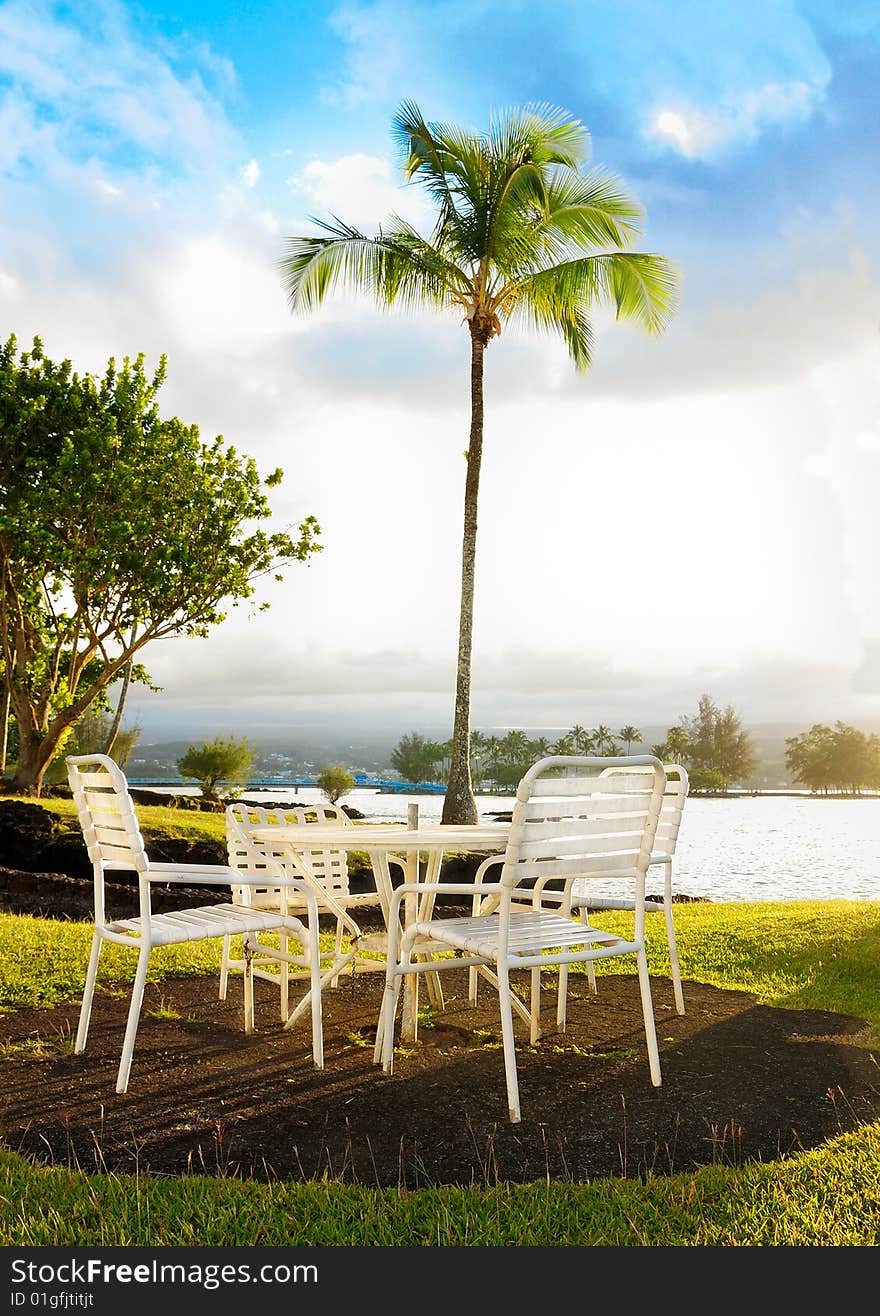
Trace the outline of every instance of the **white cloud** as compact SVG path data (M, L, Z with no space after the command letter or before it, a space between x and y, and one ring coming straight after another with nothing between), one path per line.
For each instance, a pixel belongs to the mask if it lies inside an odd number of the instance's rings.
M742 93L706 110L683 104L658 106L652 113L646 135L672 147L687 158L710 156L720 149L731 144L751 142L766 125L808 117L815 109L819 99L819 90L802 81L786 84L770 83Z
M251 159L240 171L240 179L242 183L246 188L251 189L255 187L260 178L261 174L260 165L256 159Z
M419 189L398 184L388 157L356 153L328 162L318 159L310 161L299 174L288 180L291 189L306 198L311 211L319 218L332 214L368 231L372 231L391 214L396 214L418 227L430 224L432 213L430 205Z
M122 196L122 189L103 178L98 178L95 185L99 195L104 199L108 201L114 201L118 199Z
M53 146L63 145L72 160L113 143L122 143L155 159L187 160L191 165L232 145L232 137L219 100L207 86L209 80L229 81L227 65L203 51L186 79L178 76L165 50L136 40L126 10L114 0L99 0L89 7L87 28L78 27L76 7L64 18L45 0L8 0L0 9L0 71L15 87L3 97L14 104L25 96L30 102L30 120L20 152L29 156L40 143L38 129L49 129Z

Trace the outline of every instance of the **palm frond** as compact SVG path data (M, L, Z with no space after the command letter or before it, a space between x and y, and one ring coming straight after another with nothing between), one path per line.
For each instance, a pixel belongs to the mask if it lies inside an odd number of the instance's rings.
M310 236L291 239L280 265L291 311L311 311L340 281L371 296L381 305L393 304L447 306L462 298L461 272L451 266L408 226L398 219L389 232L380 230L376 237L369 237L334 217L334 222L316 221L328 236Z
M569 171L555 175L547 190L546 215L540 227L542 233L556 236L565 242L591 248L626 247L639 234L643 215L641 207L626 191L619 179L602 170L594 170L580 176Z
M674 266L664 258L646 253L615 252L595 255L557 264L531 274L506 289L498 304L498 316L522 315L537 325L556 328L564 334L576 365L582 370L589 362L589 334L582 333L580 327L593 307L604 304L614 305L619 318L633 319L650 333L660 333L675 305L679 280Z
M533 102L520 109L509 109L494 113L491 118L488 139L489 149L501 156L518 155L525 144L531 160L540 165L559 165L575 170L586 160L589 150L589 133L585 126L566 111L545 102Z
M651 334L661 333L677 306L680 283L680 275L676 266L666 258L650 253L616 252L595 258L603 270L606 283L616 308L618 319L633 319Z

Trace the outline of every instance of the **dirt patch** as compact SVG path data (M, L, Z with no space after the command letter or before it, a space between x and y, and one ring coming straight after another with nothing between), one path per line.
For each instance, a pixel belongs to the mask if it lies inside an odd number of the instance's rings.
M568 1032L553 1030L552 985L545 995L547 1035L532 1049L518 1027L518 1058L524 1119L520 1126L508 1125L496 996L484 987L476 1011L467 1006L465 972L444 974L446 1006L423 1024L419 1043L396 1052L394 1075L386 1078L371 1062L382 975L361 975L324 994L326 1070L312 1068L308 1027L285 1032L278 1018L277 991L257 982L258 1033L246 1038L241 1030L241 979L231 982L228 1003L218 1002L216 977L179 979L148 986L128 1095L113 1093L129 993L100 990L95 999L89 1048L81 1058L71 1054L79 1004L0 1015L0 1130L7 1147L87 1170L225 1174L302 1179L327 1178L385 1185L588 1179L676 1172L707 1163L775 1159L880 1117L880 1054L854 1043L864 1021L830 1013L761 1007L751 995L685 982L687 1016L676 1016L669 981L653 979L664 1082L658 1091L650 1086L635 977L601 978L598 998L579 980L571 991Z

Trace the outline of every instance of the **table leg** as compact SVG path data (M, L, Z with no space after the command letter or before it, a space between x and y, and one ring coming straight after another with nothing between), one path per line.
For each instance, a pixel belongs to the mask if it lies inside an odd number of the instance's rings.
M438 1009L443 1009L444 1000L441 982L441 975L437 972L426 973L426 985L431 1004ZM434 885L439 881L442 862L442 851L436 851L429 852L426 868L425 882ZM419 921L428 921L432 918L435 900L435 894L431 891L425 891L421 897L418 915Z
M407 974L404 979L404 993L401 1040L407 1042L415 1042L418 1036L418 1014L419 974ZM406 874L405 879L407 883L417 883L419 875L419 851L408 851L406 855ZM405 928L417 920L417 896L411 893L405 899Z

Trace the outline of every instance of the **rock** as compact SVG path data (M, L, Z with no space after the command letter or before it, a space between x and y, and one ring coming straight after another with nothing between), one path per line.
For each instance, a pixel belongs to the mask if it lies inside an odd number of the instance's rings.
M0 908L7 912L59 919L88 920L94 915L93 881L50 872L26 872L0 867ZM163 886L153 883L151 891L153 913L158 913L219 903L229 899L229 890L223 887ZM118 880L105 882L106 911L112 918L127 918L139 915L139 894L135 875L119 874Z
M27 869L40 866L36 862L36 856L51 839L57 826L55 818L41 806L20 800L13 799L0 801L0 862L17 869Z
M223 801L213 801L205 799L198 795L186 795L171 793L164 793L145 789L129 788L129 794L136 804L149 805L156 807L164 807L188 811L209 812L215 813L224 811L226 806Z

